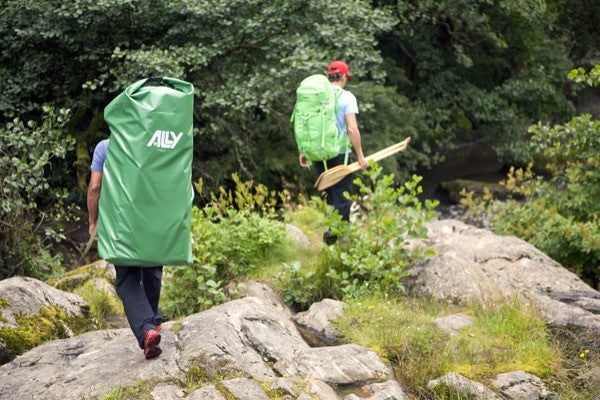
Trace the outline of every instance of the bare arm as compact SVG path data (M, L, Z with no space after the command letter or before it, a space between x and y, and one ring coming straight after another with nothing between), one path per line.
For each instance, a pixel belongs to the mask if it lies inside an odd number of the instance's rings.
M362 169L367 168L368 164L364 156L362 149L361 142L361 138L356 119L356 115L354 113L350 113L345 115L346 122L348 134L351 143L356 152L359 163Z
M95 230L98 218L98 207L100 194L100 190L102 181L102 172L98 172L92 171L87 194L87 203L89 218L89 232L91 236Z

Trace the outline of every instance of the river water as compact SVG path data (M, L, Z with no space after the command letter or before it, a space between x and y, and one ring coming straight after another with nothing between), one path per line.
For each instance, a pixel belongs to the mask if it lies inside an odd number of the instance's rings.
M499 162L494 151L488 142L482 140L473 142L463 143L442 152L445 158L443 162L429 169L421 169L416 172L423 177L422 185L423 189L420 199L436 199L440 201L440 205L436 209L441 218L458 217L462 214L460 206L456 205L440 187L440 182L462 179L496 183L505 178L506 174L503 163Z

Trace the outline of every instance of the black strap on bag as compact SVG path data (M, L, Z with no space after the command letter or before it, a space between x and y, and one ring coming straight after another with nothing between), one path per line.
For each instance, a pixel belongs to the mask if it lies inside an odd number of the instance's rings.
M143 86L154 84L170 87L170 88L175 89L175 87L172 83L167 80L164 79L164 77L157 76L153 76L146 79L145 84L144 82Z

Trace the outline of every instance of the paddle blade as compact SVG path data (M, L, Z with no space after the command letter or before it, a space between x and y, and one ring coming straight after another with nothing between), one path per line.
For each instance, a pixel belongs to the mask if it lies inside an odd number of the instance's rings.
M345 165L339 165L324 172L319 176L314 186L319 190L324 190L328 188L342 180L342 179L353 171L347 166Z

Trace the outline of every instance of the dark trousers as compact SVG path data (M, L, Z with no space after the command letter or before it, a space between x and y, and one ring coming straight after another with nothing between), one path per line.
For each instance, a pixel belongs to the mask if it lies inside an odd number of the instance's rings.
M137 339L140 346L143 350L144 335L146 331L151 329L162 323L162 313L158 306L160 295L163 266L149 267L123 266L115 266L116 272L116 290L118 295L122 301L127 319L132 330Z
M334 185L325 190L327 194L329 204L331 204L338 212L344 221L349 221L350 209L352 202L344 197L344 192L352 193L353 186L352 184L353 174L349 174L340 181ZM328 169L338 165L342 165L344 162L345 154L341 154L336 157L327 161L326 162ZM322 161L315 161L314 164L316 170L319 175L324 172L324 166ZM351 163L351 155L348 155L348 163Z

